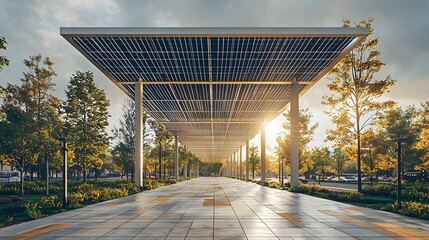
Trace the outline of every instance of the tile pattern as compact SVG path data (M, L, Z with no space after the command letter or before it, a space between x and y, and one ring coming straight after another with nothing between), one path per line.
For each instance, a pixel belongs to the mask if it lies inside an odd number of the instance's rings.
M398 239L429 239L429 221L420 220L389 213L358 207L305 195L264 187L251 183L225 178L199 178L192 180L97 204L37 220L0 229L0 239L44 239L147 239L164 239L168 240L185 239L259 239L263 240L278 239L298 240L321 239L373 239L377 240Z

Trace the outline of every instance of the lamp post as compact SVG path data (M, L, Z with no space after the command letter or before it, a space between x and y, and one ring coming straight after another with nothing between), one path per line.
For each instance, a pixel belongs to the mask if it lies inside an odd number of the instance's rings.
M398 210L401 209L401 197L402 199L401 190L401 174L402 170L401 163L401 143L405 141L406 139L406 137L402 136L398 136L397 141L397 161L398 159L397 166L397 171L398 175L397 180L397 208Z
M68 191L67 186L68 182L67 163L67 139L65 136L61 136L58 140L63 143L62 150L64 164L63 169L63 186L64 190L63 199L63 205L64 207L67 206L67 193Z

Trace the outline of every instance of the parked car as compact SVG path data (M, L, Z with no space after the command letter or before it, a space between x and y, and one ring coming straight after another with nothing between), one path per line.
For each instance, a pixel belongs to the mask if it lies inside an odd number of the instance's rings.
M325 180L330 181L334 181L336 177L335 175L332 175L325 178L327 179Z
M306 180L304 176L300 176L299 179L300 182L305 184L309 183L308 182L307 178Z
M353 176L347 175L343 176L341 178L343 182L356 182L357 180L357 178Z

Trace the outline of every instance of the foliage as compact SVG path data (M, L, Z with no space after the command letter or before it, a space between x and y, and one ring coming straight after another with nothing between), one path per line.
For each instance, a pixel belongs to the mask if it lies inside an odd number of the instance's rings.
M103 163L102 158L106 152L109 142L109 138L106 131L108 124L108 114L107 109L109 102L104 91L96 87L92 72L82 72L78 71L72 75L66 91L67 99L64 108L66 116L66 129L68 141L74 149L75 163L79 170L84 172L84 182L86 180L87 173L90 168L100 169Z
M326 147L322 148L316 147L310 151L310 158L314 164L314 168L315 172L319 175L319 180L321 176L322 178L323 179L324 179L327 173L331 171L333 166L333 162L330 153L329 149Z
M34 203L30 201L24 204L25 209L25 213L29 218L35 220L33 219L38 219L43 217L40 204L38 202Z
M389 206L386 210L398 213L402 215L403 215L420 218L424 219L429 220L429 204L426 204L418 202L402 202L401 207L399 210L397 202L393 202L395 203L389 204Z
M48 158L60 160L60 154L57 145L56 137L62 126L59 110L58 112L61 101L50 93L55 85L51 80L56 74L52 67L54 63L48 58L44 58L40 55L31 56L27 59L23 61L25 66L28 67L28 72L25 72L20 86L9 84L4 88L2 88L4 102L2 107L3 113L8 120L7 115L15 115L22 120L21 125L16 128L13 127L14 122L9 120L10 128L7 134L10 136L16 137L17 141L12 140L7 142L4 149L0 150L9 162L22 172L29 164L32 168L33 165L42 166L42 157L46 162ZM12 147L16 149L22 148L14 154L6 150ZM45 172L38 170L38 178ZM21 183L25 180L21 178ZM16 144L20 145L19 148Z
M8 66L9 64L9 60L4 56L0 55L0 72L3 68L3 66ZM0 37L0 50L6 50L6 46L4 45L7 43L4 37Z
M22 198L17 196L11 195L13 196L4 197L0 198L0 205L6 205L11 203L16 202L22 201Z
M419 170L424 170L429 171L429 101L424 102L426 103L422 103L422 107L420 111L419 111L417 123L415 127L421 130L415 149L421 152L422 154L420 158L421 160L415 168Z
M249 164L250 170L252 173L252 178L255 178L255 170L256 172L259 168L260 158L258 148L257 146L251 146L249 149Z
M83 194L79 192L74 193L68 194L68 200L67 198L68 207L73 209L81 207L83 202L84 202L85 198Z
M164 171L164 177L165 179L166 167L166 160L168 157L171 163L172 157L172 136L170 132L162 125L158 123L154 120L150 118L149 125L151 130L153 134L153 141L156 146L155 148L152 148L151 155L152 157L157 156L158 158L158 173L161 178L162 168ZM164 163L163 161L164 158Z
M62 208L63 204L63 203L62 199L58 198L58 196L56 195L50 195L50 196L42 198L39 202L39 204L43 210L43 208L52 209L58 209Z
M323 96L322 104L331 106L330 111L326 112L331 118L336 127L335 129L328 130L328 140L334 141L336 147L342 148L345 145L353 145L357 146L357 158L359 177L360 179L361 149L361 133L371 122L374 115L373 113L392 105L393 101L387 101L377 102L376 100L389 90L390 87L394 85L395 81L388 76L380 80L375 80L374 77L381 69L385 64L379 59L380 53L377 49L379 43L379 39L372 36L374 30L372 26L374 19L369 19L353 24L357 27L366 27L370 33L368 37L354 49L331 70L329 80L327 87L333 94ZM352 23L348 20L344 20L344 27L351 27Z
M403 170L414 170L415 167L419 165L421 153L419 150L414 147L418 140L421 129L413 124L415 123L417 116L417 109L413 106L409 106L404 110L400 107L395 106L384 111L377 119L375 125L377 129L378 133L379 142L376 146L379 150L381 158L381 164L384 164L383 168L391 168L396 166L397 162L397 155L396 151L397 147L397 141L398 137L405 137L405 141L403 141L402 148Z
M5 119L0 121L0 154L4 157L21 172L21 188L20 195L24 196L24 181L23 176L24 170L29 161L34 157L33 153L34 147L32 140L35 136L34 127L34 121L22 110L18 107L10 105L4 105L2 108L3 113L6 115Z
M134 181L134 161L135 139L135 103L131 99L127 99L122 105L123 112L122 117L119 122L120 127L114 130L115 136L118 140L118 142L113 148L111 152L113 158L113 162L120 167L124 175L128 177L128 174L131 174L131 181Z
M312 115L308 109L299 109L299 142L300 170L301 173L307 172L313 165L309 156L307 146L309 142L313 139L314 133L318 126L318 124L311 125L310 123ZM286 161L283 161L286 169L290 169L290 114L291 113L287 112L283 114L286 120L282 125L283 131L278 135L276 139L277 144L275 152L278 156L280 160L282 158Z
M4 215L5 216L1 216L0 219L0 228L13 224L14 218L12 216L8 216Z

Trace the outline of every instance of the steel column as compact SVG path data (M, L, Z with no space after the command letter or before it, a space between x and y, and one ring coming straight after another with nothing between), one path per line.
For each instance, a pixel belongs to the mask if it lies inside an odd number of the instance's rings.
M175 147L175 178L178 179L179 177L179 154L178 141L177 134L174 135Z
M261 184L264 184L266 179L266 140L265 127L265 123L262 127L261 132Z
M135 85L135 168L134 181L135 185L139 186L143 186L143 126L143 83L137 82Z
M290 178L291 187L297 187L299 184L299 87L298 83L292 83L291 86L290 110L290 124L291 142L290 157L291 161Z
M249 180L249 140L246 140L246 162L245 166L246 164L245 169L246 167L245 172L246 170L245 177L246 181Z
M239 162L240 160L239 167L239 179L242 179L242 146L240 146L239 155Z

